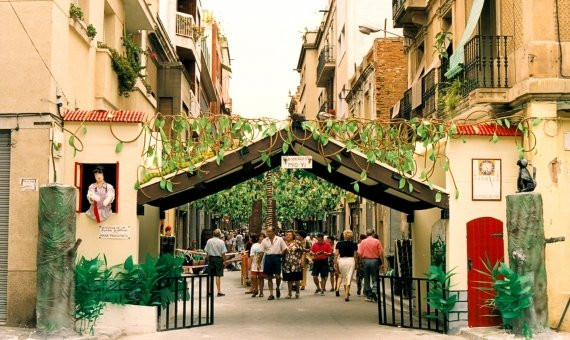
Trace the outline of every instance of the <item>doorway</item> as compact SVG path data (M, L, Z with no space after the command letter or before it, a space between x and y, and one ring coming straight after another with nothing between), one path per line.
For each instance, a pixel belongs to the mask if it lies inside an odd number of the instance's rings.
M486 306L486 301L495 295L480 289L484 287L491 287L490 283L481 283L489 280L489 278L478 271L486 272L484 262L488 258L491 265L503 260L504 251L503 232L503 222L497 219L490 217L482 217L473 220L467 223L467 249L468 271L468 327L483 327L501 325L501 318L490 308Z

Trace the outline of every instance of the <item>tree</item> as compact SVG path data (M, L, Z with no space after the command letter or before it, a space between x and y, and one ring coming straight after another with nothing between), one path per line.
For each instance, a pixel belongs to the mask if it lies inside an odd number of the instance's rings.
M296 219L301 220L314 220L323 219L325 215L334 212L341 204L347 192L326 181L319 178L312 174L302 170L294 170L278 169L272 171L273 197L276 201L277 218L280 222L291 223ZM218 218L227 215L235 222L247 223L251 212L252 203L258 199L262 199L264 208L267 206L266 185L262 176L234 186L229 189L196 201L197 207L208 211ZM265 209L262 214L267 214Z

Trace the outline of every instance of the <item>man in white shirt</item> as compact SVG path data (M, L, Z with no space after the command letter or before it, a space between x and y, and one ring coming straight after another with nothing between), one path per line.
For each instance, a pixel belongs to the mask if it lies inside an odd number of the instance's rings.
M224 264L225 258L225 254L227 251L225 243L222 239L221 241L222 234L220 229L215 229L213 233L213 237L208 240L204 249L207 254L208 268L208 272L210 276L215 276L215 280L217 289L217 296L220 297L225 296L225 294L221 293L221 278L223 275Z
M268 300L274 300L273 291L273 277L275 277L276 283L276 294L277 298L280 298L280 292L279 288L281 281L281 262L284 252L287 248L286 242L282 238L275 235L275 231L273 227L268 227L266 231L268 237L263 240L261 244L265 256L264 261L264 274L268 280L268 285L270 293Z

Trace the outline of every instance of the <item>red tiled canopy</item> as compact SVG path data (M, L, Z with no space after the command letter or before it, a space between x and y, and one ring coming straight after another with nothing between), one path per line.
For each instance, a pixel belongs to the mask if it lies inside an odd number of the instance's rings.
M85 122L112 122L135 123L140 123L144 121L145 112L139 111L134 111L120 110L116 111L98 110L75 110L73 111L68 111L64 117L64 121Z
M491 123L479 123L481 124L469 125L457 125L457 133L460 135L468 135L491 136L495 134L498 136L514 136L521 135L517 128L512 126L509 128L497 124Z

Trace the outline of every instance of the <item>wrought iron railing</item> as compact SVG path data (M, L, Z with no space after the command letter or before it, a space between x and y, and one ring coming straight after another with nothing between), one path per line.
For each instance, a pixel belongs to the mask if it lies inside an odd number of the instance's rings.
M193 16L190 15L185 13L178 12L176 15L176 34L179 35L191 38L193 37L193 32L194 20Z
M164 307L158 305L158 330L162 331L210 325L214 324L214 277L207 274L194 275L163 279L159 283L159 285L173 287L174 298L172 302Z
M325 46L325 48L324 46L319 55L317 69L317 79L318 79L323 70L325 65L328 63L333 63L335 62L333 46L329 45Z
M377 284L378 308L379 324L407 328L421 329L447 333L447 316L431 308L426 299L430 289L429 279L422 278L386 276L380 275Z
M465 52L464 77L466 89L469 92L477 88L505 88L510 87L509 76L509 59L508 52L510 48L511 37L507 36L491 36L479 35L472 38L465 46Z

